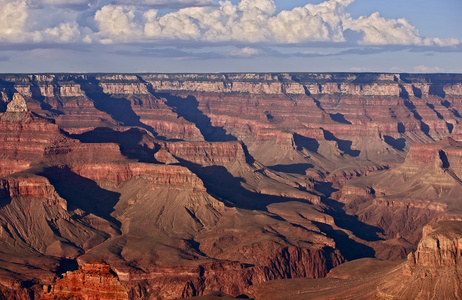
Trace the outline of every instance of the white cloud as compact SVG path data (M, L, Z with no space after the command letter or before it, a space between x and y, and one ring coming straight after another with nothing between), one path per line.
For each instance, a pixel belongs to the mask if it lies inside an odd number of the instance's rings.
M55 27L47 29L41 32L35 32L36 36L39 37L39 41L50 41L48 42L58 41L62 43L75 42L80 41L81 35L78 24L75 22L70 23L62 23Z
M223 43L264 43L281 45L317 42L334 43L347 43L351 45L381 46L388 45L425 46L437 47L462 45L458 39L447 39L423 37L418 30L405 19L388 19L376 13L358 18L352 18L347 9L355 0L327 0L318 4L311 4L276 13L277 9L273 0L241 0L237 3L226 0L216 2L209 0L115 0L101 7L92 7L109 1L57 0L0 0L0 41L13 43L46 41L60 43L74 42L95 43L119 43L133 42L154 43L159 40ZM80 12L60 9L74 6L86 7L85 12ZM173 8L170 12L163 14L154 8ZM30 6L45 5L39 9L31 9ZM49 12L49 18L42 16L43 12Z
M253 16L264 15L273 15L276 10L276 6L272 0L241 0L239 4L238 5L239 10L240 10L248 15L252 19ZM244 18L246 17L245 15Z
M168 39L184 39L217 42L228 41L255 42L295 43L307 41L344 41L339 17L334 14L345 9L344 3L332 0L318 5L308 5L302 8L296 8L291 11L283 11L275 16L276 6L272 0L243 0L236 5L227 0L220 2L218 7L187 8L164 15L159 15L153 12L147 12L149 16L145 25L145 32L148 37Z
M31 15L29 12L26 1L22 0L11 1L0 0L0 7L3 7L0 11L0 41L12 43L25 42L46 42L59 43L76 42L80 41L80 31L79 26L76 21L66 22L60 23L55 26L49 27L43 29L31 30L27 27L31 27Z
M426 45L446 46L456 46L461 44L461 41L457 40L459 39L451 38L442 39L440 38L426 38L423 40L423 44Z
M0 41L21 42L24 40L22 35L28 15L26 4L26 2L21 0L15 0L11 1L7 0L0 0Z
M367 17L361 17L358 19L346 18L344 21L345 28L364 34L362 40L357 41L361 44L370 45L381 45L394 44L405 45L420 44L422 43L422 39L417 29L411 25L404 19L393 20L395 19L385 19L377 12Z
M94 19L98 25L99 31L97 35L101 37L101 43L110 43L114 41L121 41L136 40L140 33L138 26L133 20L135 16L135 7L127 7L112 5L108 5L103 7L95 13Z
M296 8L290 11L283 11L269 20L269 26L274 37L277 42L286 43L296 43L312 41L344 42L342 23L342 19L346 14L345 9L353 0L345 1L340 1L330 0L317 5L309 4L303 7Z
M355 0L330 0L317 4L311 4L275 14L276 6L272 0L241 0L236 6L229 0L219 2L219 6L187 8L163 15L151 12L144 25L146 36L152 38L189 40L219 42L227 41L252 42L264 42L284 44L289 43L320 42L347 42L363 45L407 45L430 46L451 46L460 44L459 40L455 39L423 38L418 30L405 19L386 19L378 13L355 19L345 10ZM355 32L354 39L350 36L346 37L346 31Z
M239 49L230 51L229 54L229 55L239 57L250 57L257 56L263 54L263 51L260 49L258 49L250 47L246 47Z
M226 41L237 41L258 42L270 40L270 34L266 24L269 18L274 12L276 8L272 0L243 0L237 5L233 5L229 0L221 2L218 7L193 7L181 9L161 16L157 12L152 10L145 13L146 22L144 27L146 36L151 38L168 39L176 39L217 42Z
M357 19L347 18L343 21L344 28L352 30L364 35L358 42L359 44L366 45L407 45L430 46L453 46L461 43L456 39L426 38L422 37L417 28L413 26L404 18L396 19L387 19L383 17L377 12L367 17L361 17Z

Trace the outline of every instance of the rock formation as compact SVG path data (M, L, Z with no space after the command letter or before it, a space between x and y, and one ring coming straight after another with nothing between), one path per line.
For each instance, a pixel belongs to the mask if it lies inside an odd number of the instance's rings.
M321 278L346 261L363 258L344 266L356 272L377 263L364 257L398 260L409 256L409 263L403 272L415 279L421 267L447 268L457 248L451 238L435 237L425 225L433 221L460 220L461 172L462 145L459 138L462 103L462 76L455 74L361 74L270 73L261 74L66 74L0 75L0 297L84 297L82 292L89 288L88 297L114 297L110 293L117 286L117 296L133 299L167 299L203 295L213 292L237 296L246 292L250 286L272 280L298 277ZM392 270L398 263L383 262L382 266ZM446 247L435 256L434 244ZM417 245L425 226L424 240ZM383 293L393 294L384 284Z
M457 212L461 209L460 194L462 190L462 182L460 178L460 158L462 154L462 144L454 139L456 135L431 144L417 144L412 146L403 164L380 174L351 180L335 195L341 202L345 203L347 212L358 216L360 220L383 230L385 235L391 238L404 239L416 245L421 236L422 228L431 221L444 220L462 220L461 216ZM379 252L383 250L382 243L378 243L373 247ZM380 257L385 258L393 254L387 251ZM415 246L406 251L412 250Z
M407 262L401 263L396 263L378 260L363 259L347 263L332 270L326 278L313 280L299 279L280 280L255 286L249 289L249 295L257 299L305 299L309 298L322 299L437 299L460 299L462 288L460 280L462 258L460 250L462 239L462 222L446 221L425 226L422 239L419 243L416 252L409 254Z
M6 112L24 112L28 111L26 102L23 96L22 97L19 93L15 93L11 102L8 103Z
M439 269L441 267L452 267L458 269L462 263L462 254L461 250L462 240L462 228L460 222L452 221L444 221L439 223L426 225L423 230L422 238L418 245L417 250L408 256L408 264L410 268L417 267L431 267Z
M102 263L95 263L91 264L84 264L76 271L69 271L63 275L63 278L57 280L55 284L46 286L44 286L44 296L40 299L66 299L70 298L81 299L95 299L108 300L121 299L119 300L129 299L127 293L118 280L116 274L110 269L109 265Z

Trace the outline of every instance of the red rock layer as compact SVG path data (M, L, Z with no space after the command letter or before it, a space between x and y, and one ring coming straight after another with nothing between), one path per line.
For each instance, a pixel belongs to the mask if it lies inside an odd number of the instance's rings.
M80 164L71 166L70 170L79 175L99 182L102 181L106 181L114 183L120 183L135 177L142 177L147 180L151 184L169 187L169 188L184 189L188 188L197 191L205 191L202 181L193 173L186 168L181 166L169 165L164 165L137 163L122 163L118 164L110 163L98 163L94 164Z
M202 165L225 164L235 161L239 161L245 163L245 155L242 146L239 142L183 142L179 143L162 143L161 151L164 149L174 156L181 159L187 160L187 161Z
M24 175L21 177L12 177L0 178L0 198L4 198L7 197L11 198L24 197L30 197L47 199L49 205L58 205L67 210L67 202L59 196L54 188L46 178L38 176L28 175Z
M205 294L208 289L238 296L250 285L272 279L295 277L320 277L345 260L333 239L374 247L378 257L396 258L407 253L417 241L422 226L449 211L456 216L459 210L461 146L454 140L445 140L436 145L413 146L403 165L383 175L373 175L401 161L412 144L439 139L458 129L461 117L457 110L462 106L461 77L455 75L351 74L177 74L111 75L2 75L0 110L8 110L0 116L0 151L0 176L11 175L0 180L2 231L2 244L14 258L15 245L48 258L52 256L91 261L96 257L106 260L114 266L131 297L180 297ZM342 229L335 224L355 219L341 213L357 214L359 220L383 230L371 242L355 237L360 231ZM80 274L65 277L81 288L87 274L95 285L99 275L82 269ZM328 200L334 188L340 188L348 182L353 182L334 196L346 204L342 210ZM428 256L422 247L418 259L446 264L451 255L442 253L439 260ZM35 231L46 232L42 240L26 234ZM83 142L61 134L58 126L65 129ZM57 125L40 118L36 114L51 118ZM72 204L72 211L67 212L65 198ZM109 136L98 127L111 127ZM51 179L30 175L26 173L43 174Z
M338 253L327 250L317 250L299 249L295 247L284 247L266 262L254 267L241 263L223 261L203 264L194 269L190 269L182 267L159 269L148 273L138 274L132 272L126 273L121 270L116 270L122 283L130 292L130 298L144 298L157 297L161 299L172 299L188 297L206 294L211 291L219 291L234 296L240 296L251 285L274 279L300 277L317 278L325 276L327 271L323 265L329 264L334 267L342 263L343 259Z
M249 135L262 139L276 138L284 142L288 138L282 138L283 132L289 130L303 135L311 130L322 127L337 136L349 137L376 134L367 128L374 128L383 135L399 137L402 132L412 139L414 134L419 134L421 139L426 137L421 132L437 138L447 135L457 123L459 117L457 110L460 105L460 78L449 75L443 78L394 74L290 74L229 74L209 75L183 74L175 75L153 74L140 76L130 75L103 75L94 77L85 75L43 76L33 75L21 77L6 76L5 81L12 80L17 90L28 98L34 110L42 110L38 102L29 98L38 94L55 110L65 113L55 117L58 124L69 127L81 126L84 121L88 127L105 125L121 123L109 111L102 112L98 100L90 98L99 95L121 99L129 104L141 123L151 127L160 135L176 139L201 140L202 136L196 124L178 117L177 113L163 97L176 96L194 96L198 103L198 109L210 118L214 126L223 126L240 139ZM441 97L447 97L445 106L441 105Z
M44 295L40 299L78 299L93 300L100 299L102 300L129 299L128 295L124 288L120 283L115 273L111 270L109 265L102 263L93 263L91 264L86 264L81 266L78 271L69 271L63 275L63 278L57 279L56 283L48 286L44 286Z
M434 267L441 267L454 266L459 267L462 263L462 228L459 222L444 221L439 223L426 225L423 229L422 238L418 245L417 250L408 256L408 264L411 266Z

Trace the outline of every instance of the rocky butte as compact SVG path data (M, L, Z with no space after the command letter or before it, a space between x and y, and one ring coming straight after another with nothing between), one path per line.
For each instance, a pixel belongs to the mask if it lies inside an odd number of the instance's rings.
M236 74L0 74L0 299L49 299L72 298L93 299L171 299L215 295L262 299L331 298L426 299L443 294L445 299L460 298L460 263L462 208L461 138L462 74L305 73Z

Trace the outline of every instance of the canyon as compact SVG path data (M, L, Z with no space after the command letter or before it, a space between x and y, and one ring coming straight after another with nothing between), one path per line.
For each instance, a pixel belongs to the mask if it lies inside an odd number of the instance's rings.
M460 249L462 214L462 115L462 74L296 73L235 74L0 74L0 296L7 299L79 297L83 299L173 299L217 294L260 299L317 297L335 299L342 286L350 286L345 295L369 297L406 299L430 297L437 287L448 286L440 292L450 299L460 294ZM323 286L325 292L317 294L316 285ZM412 294L416 287L422 287L422 294Z

